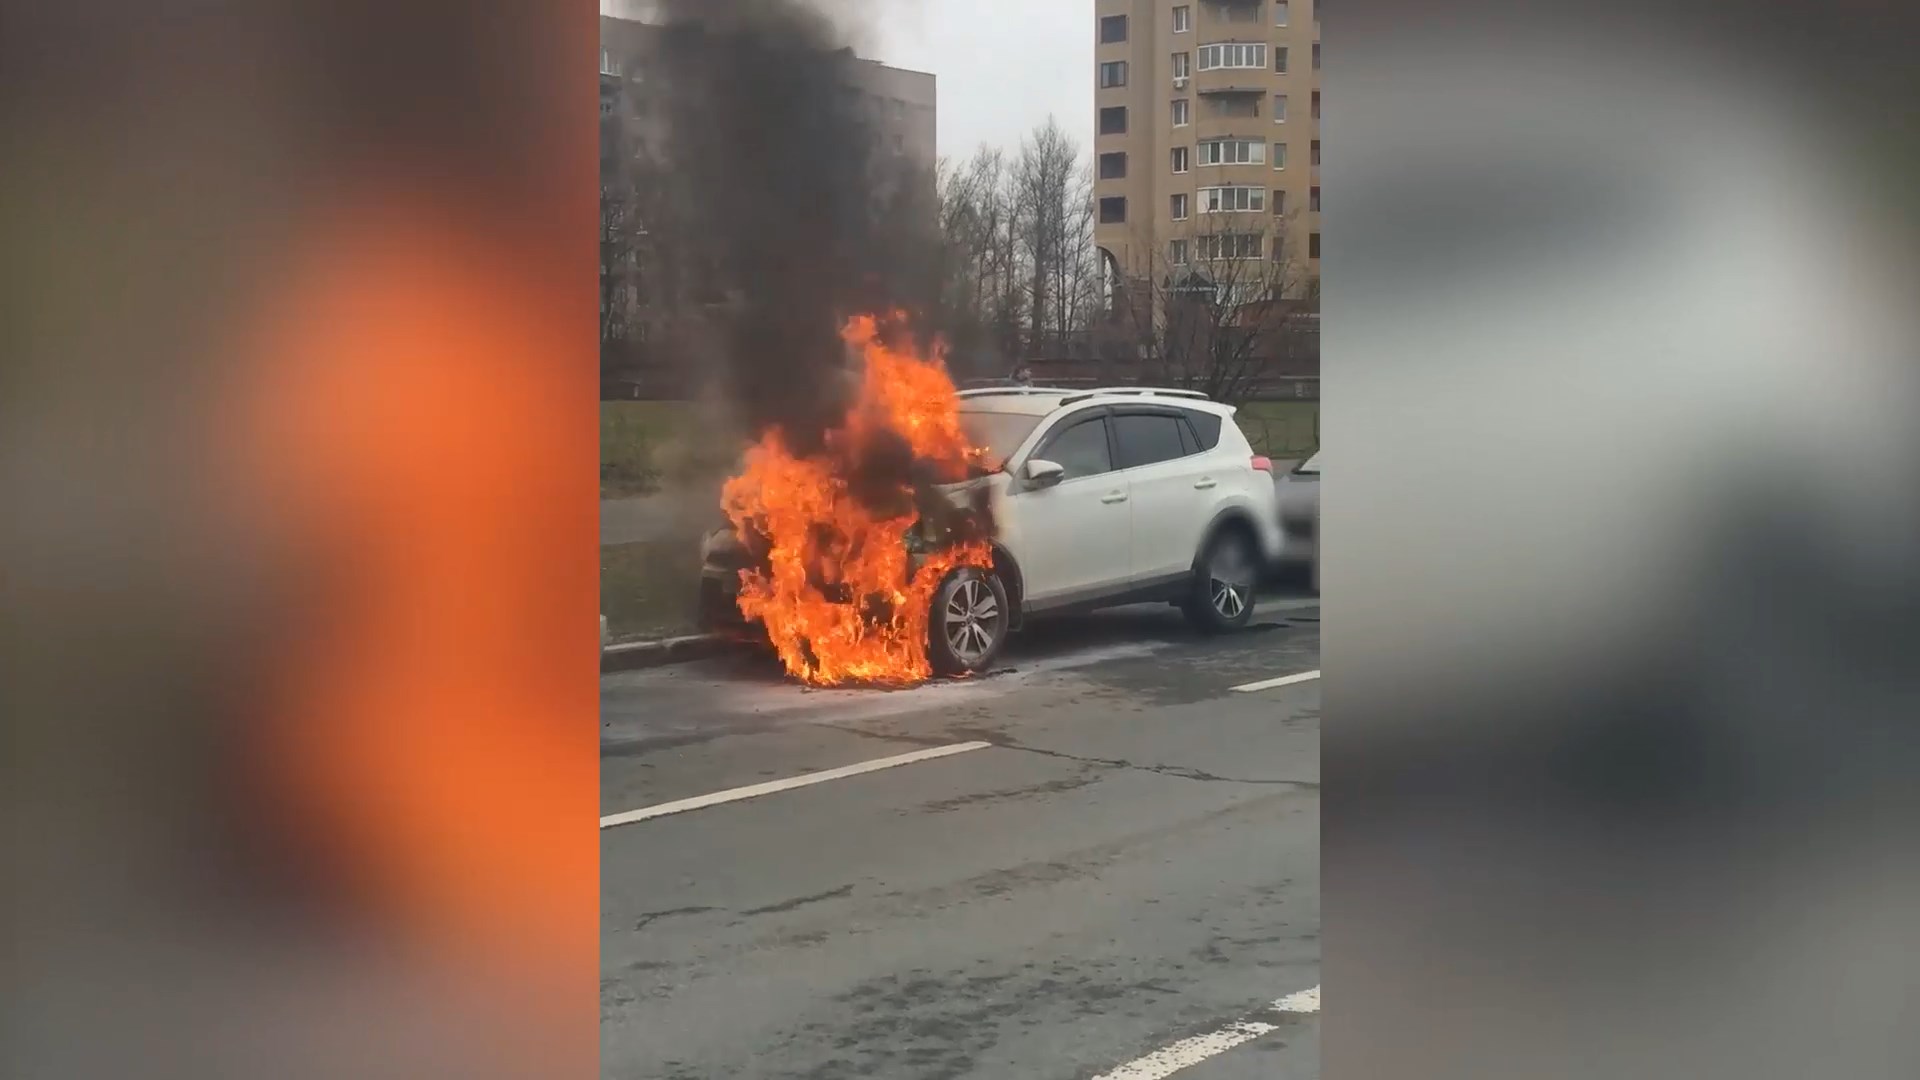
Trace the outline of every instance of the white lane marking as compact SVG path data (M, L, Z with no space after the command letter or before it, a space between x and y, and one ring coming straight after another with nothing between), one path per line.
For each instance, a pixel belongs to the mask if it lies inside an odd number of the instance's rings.
M1256 1020L1245 1020L1228 1025L1218 1030L1178 1042L1101 1075L1095 1080L1161 1080L1279 1029L1278 1025ZM1320 1009L1320 987L1316 987L1281 998L1268 1007L1272 1010L1291 1013L1318 1013Z
M1161 1080L1277 1029L1274 1025L1258 1022L1241 1022L1207 1034L1187 1039L1101 1075L1095 1080Z
M1307 1013L1319 1013L1321 1008L1321 988L1316 986L1306 990L1295 993L1274 1002L1273 1009L1284 1012Z
M1316 680L1321 677L1321 671L1316 670L1303 673L1232 687L1232 692L1247 693L1257 692Z
M749 786L727 790L600 818L600 828L605 829L786 791L891 768L988 748L994 744L986 742L971 742L933 748Z

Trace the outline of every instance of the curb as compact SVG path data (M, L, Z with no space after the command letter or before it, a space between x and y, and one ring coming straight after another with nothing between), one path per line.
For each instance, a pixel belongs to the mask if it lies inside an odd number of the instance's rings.
M607 646L602 650L600 669L602 673L647 669L711 657L735 650L744 644L734 638L717 634L700 634L660 640L632 642Z

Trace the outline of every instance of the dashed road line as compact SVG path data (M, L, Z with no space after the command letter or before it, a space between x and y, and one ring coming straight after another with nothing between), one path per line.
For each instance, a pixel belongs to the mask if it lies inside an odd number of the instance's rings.
M1252 693L1317 680L1321 677L1321 670L1301 673L1232 687L1230 691L1240 693Z
M1094 1080L1161 1080L1279 1029L1279 1024L1250 1019L1236 1022L1211 1032L1183 1040L1103 1074ZM1289 995L1272 1003L1267 1011L1295 1014L1317 1014L1320 1010L1320 987Z
M661 817L764 796L901 766L989 748L995 744L985 742L970 742L928 749L754 785L727 790L602 817L600 827L606 829Z

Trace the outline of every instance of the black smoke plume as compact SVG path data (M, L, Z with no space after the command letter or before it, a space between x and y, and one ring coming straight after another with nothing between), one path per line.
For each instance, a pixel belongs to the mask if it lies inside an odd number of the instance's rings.
M839 327L852 314L903 311L917 328L930 307L932 179L887 153L860 86L857 60L840 30L819 10L793 0L668 0L660 6L664 27L647 83L667 118L667 170L680 246L705 277L725 353L725 386L751 432L780 426L797 452L816 451L823 433L843 416L853 388Z

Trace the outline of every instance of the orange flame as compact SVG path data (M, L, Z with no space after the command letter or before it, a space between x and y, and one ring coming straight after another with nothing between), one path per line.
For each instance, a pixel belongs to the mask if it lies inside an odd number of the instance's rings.
M926 359L883 344L875 318L863 316L849 320L841 335L865 362L859 391L842 424L827 434L823 453L796 456L779 430L770 431L748 452L744 471L725 485L722 504L742 543L766 547L766 567L742 572L739 607L743 615L764 625L789 674L812 685L901 684L923 681L931 675L928 648L929 608L940 583L956 568L991 566L991 548L985 540L963 540L925 554L916 568L907 548L907 535L918 520L912 484L905 475L883 481L891 490L856 499L850 491L852 476L891 443L904 439L917 467L932 484L965 480L981 453L970 446L959 421L957 391L938 354Z

